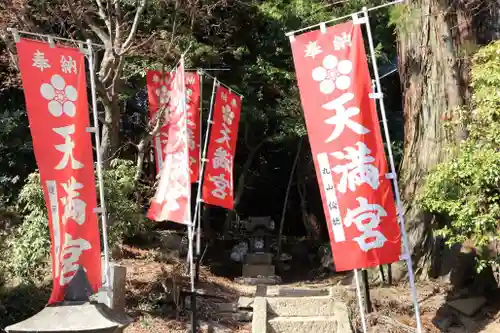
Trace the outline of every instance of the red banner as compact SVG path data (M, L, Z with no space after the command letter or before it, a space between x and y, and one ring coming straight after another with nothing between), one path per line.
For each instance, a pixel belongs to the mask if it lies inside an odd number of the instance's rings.
M101 285L101 263L99 230L97 217L93 210L97 207L91 137L88 131L89 121L84 55L77 49L58 46L51 48L49 44L31 40L22 39L17 45L19 62L35 156L40 173L41 182L48 211L52 247L53 289L49 304L63 301L65 289L81 265L84 269L95 293Z
M200 128L200 77L198 73L194 72L188 72L185 77L186 91L187 118L188 120L188 139L189 153L190 175L191 183L197 182L199 177L200 157L200 141L201 137Z
M371 81L360 26L348 22L327 28L323 31L314 31L295 37L291 42L297 78L317 176L330 235L332 252L336 269L340 271L369 267L399 261L401 248L400 235L391 181L387 176L388 171L375 102L371 97Z
M188 141L190 161L190 177L192 183L197 182L199 176L200 138L200 76L195 72L187 72L185 76L188 129L189 141ZM173 75L172 74L159 71L147 71L147 83L148 95L150 118L153 125L156 124L157 116L160 109L169 107ZM166 121L158 133L153 140L157 170L159 174L166 156L165 150L168 139L168 125Z
M163 165L163 161L165 160L165 149L168 139L168 123L166 122L167 114L167 109L169 104L171 91L171 73L159 71L147 71L146 78L148 94L148 101L151 124L152 128L156 125L158 113L164 108L164 118L165 120L158 133L153 139L153 145L155 154L157 173L159 173Z
M207 163L204 176L202 198L204 203L223 207L229 209L233 209L233 173L234 155L236 146L241 108L241 97L224 87L220 86L217 89L214 107L213 123L210 135L209 145L207 155Z
M160 178L156 193L151 202L150 208L148 212L148 218L157 221L170 221L185 224L191 224L190 200L191 196L191 188L189 172L189 163L188 130L185 91L185 74L182 60L172 81L171 98L169 108L168 142L165 148L166 155L164 167L161 169Z

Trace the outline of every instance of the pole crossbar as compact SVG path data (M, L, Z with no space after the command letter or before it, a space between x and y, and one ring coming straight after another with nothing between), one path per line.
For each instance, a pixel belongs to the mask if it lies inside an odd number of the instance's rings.
M225 87L231 91L232 92L240 96L241 99L243 99L244 95L234 90L234 89L217 79L217 82L219 84ZM216 78L213 76L205 72L203 74L214 80L216 80Z
M353 15L360 14L364 13L364 11L362 10L360 11L339 17L333 18L333 19L322 22L308 26L292 31L285 33L285 35L289 37L295 35L296 33L303 32L310 29L323 26L326 24L335 22L352 17ZM405 2L407 0L395 0L384 4L372 7L367 9L368 12L376 10L396 4Z
M12 33L13 34L20 34L24 35L40 37L41 38L46 38L50 43L50 40L57 40L69 42L83 45L84 44L89 45L88 41L77 40L66 38L51 35L47 34L36 33L27 31L19 30L10 27L6 29L7 31ZM106 47L102 44L101 44L90 42L92 46L100 48Z

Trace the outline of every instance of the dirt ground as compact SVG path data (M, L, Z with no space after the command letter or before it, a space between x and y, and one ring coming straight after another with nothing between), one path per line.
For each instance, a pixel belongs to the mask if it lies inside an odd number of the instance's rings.
M189 326L189 313L183 310L183 300L187 296L175 291L182 286L187 290L189 286L187 279L183 276L186 268L184 263L175 258L166 258L159 255L157 251L125 247L123 259L119 261L127 267L127 314L136 321L126 329L125 333L186 332ZM452 292L445 284L437 282L418 283L418 294L423 327L427 333L443 332L460 333L489 333L500 332L500 298L493 294L479 313L473 317L464 316L445 305ZM370 289L374 312L366 316L370 333L395 333L415 332L416 325L410 291L407 285L377 286ZM227 332L246 333L251 331L250 324L240 324L236 322L219 321L213 310L216 303L236 301L240 296L251 296L255 287L240 285L227 278L214 276L206 268L202 268L200 286L209 296L200 299L200 317L202 325L208 322L215 323L227 329ZM352 321L358 332L362 332L358 304L354 287L339 285L344 276L334 276L327 279L288 284L287 287L299 287L316 288L334 287L335 297L344 301L348 304ZM434 323L435 319L449 321L447 330L440 330Z

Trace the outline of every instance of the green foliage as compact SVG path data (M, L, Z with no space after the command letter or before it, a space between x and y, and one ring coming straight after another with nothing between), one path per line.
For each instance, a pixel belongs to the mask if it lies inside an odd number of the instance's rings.
M29 175L25 184L21 190L18 199L18 208L24 217L24 221L14 232L13 236L7 240L9 254L8 269L10 273L13 277L20 278L28 282L33 282L41 280L47 274L47 267L50 248L50 242L47 211L45 207L44 195L40 183L40 178L38 173L33 173Z
M33 151L31 139L29 135L29 129L25 110L21 106L23 105L22 98L22 93L14 89L0 93L0 102L4 108L0 112L0 204L7 205L13 204L26 176L35 169Z
M17 204L19 211L24 215L24 221L7 240L7 248L8 256L7 268L13 278L19 278L26 282L39 282L46 276L49 268L50 241L47 212L42 188L40 184L40 178L38 173L32 173L28 178L19 195ZM104 172L105 193L108 215L109 243L111 249L121 244L126 237L131 237L145 231L146 225L146 219L140 205L137 202L136 194L142 189L134 184L135 167L131 161L116 159L112 161L111 168Z
M114 159L111 163L111 168L104 172L106 208L108 212L109 240L111 247L121 244L126 238L135 236L145 231L147 219L141 205L138 203L139 195L147 189L135 183L134 178L136 169L134 163L129 160Z
M484 267L486 262L499 260L489 254L488 245L499 239L500 205L500 129L500 95L497 90L500 83L500 42L496 42L480 49L473 59L473 65L471 73L472 85L474 90L470 111L458 110L459 118L450 120L455 124L450 130L456 130L456 125L465 124L468 135L467 139L462 142L458 148L452 148L455 156L446 162L439 164L433 172L429 175L421 196L421 202L424 208L431 212L446 215L449 219L449 223L438 229L437 233L447 238L448 245L459 244L471 239L481 259L477 269Z

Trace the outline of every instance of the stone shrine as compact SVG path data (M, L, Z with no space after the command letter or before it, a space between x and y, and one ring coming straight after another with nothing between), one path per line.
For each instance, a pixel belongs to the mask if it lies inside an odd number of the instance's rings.
M275 272L275 267L272 263L273 259L273 255L270 251L271 240L275 225L274 221L269 217L249 217L244 226L249 234L249 248L244 261L242 272L243 279L250 278L259 278L270 279L272 283L276 281Z

